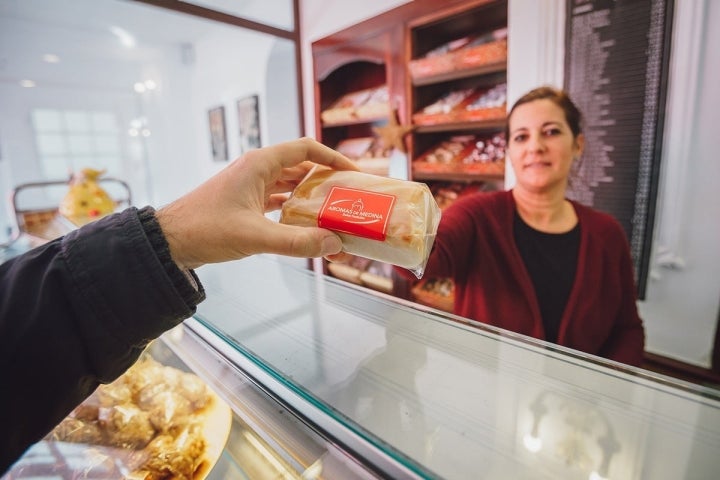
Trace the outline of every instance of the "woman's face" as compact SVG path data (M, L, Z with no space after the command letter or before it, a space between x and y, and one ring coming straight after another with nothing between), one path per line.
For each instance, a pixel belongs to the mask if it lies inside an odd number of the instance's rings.
M516 176L518 187L539 193L566 188L568 177L573 160L581 154L584 140L582 134L575 138L568 124L563 110L549 99L542 99L529 102L516 107L509 120L509 136L507 144L507 152Z

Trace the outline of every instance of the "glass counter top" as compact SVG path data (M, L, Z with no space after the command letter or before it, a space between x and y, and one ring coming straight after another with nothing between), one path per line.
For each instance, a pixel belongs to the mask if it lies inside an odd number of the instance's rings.
M199 308L195 319L219 335L228 345L318 409L331 421L348 429L401 464L417 477L457 479L644 479L713 478L720 470L720 392L714 391L483 325L344 283L308 270L303 262L260 255L229 264L204 266L197 271L209 295Z

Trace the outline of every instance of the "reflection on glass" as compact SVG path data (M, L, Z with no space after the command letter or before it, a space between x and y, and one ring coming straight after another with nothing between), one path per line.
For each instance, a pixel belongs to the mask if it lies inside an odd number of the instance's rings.
M472 326L450 315L439 315L294 267L270 257L253 257L231 264L206 266L198 270L209 297L198 309L199 319L224 335L237 352L251 355L255 364L308 400L308 409L320 409L328 419L326 428L341 424L416 473L450 479L478 478L589 479L711 478L720 466L720 397L714 392L664 379L661 383L642 371L482 325Z

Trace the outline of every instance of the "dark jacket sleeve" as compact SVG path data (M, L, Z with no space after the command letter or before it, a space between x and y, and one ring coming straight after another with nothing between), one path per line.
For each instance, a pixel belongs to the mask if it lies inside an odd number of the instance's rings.
M29 446L43 437L101 383L111 382L135 362L147 343L194 313L196 304L204 299L204 292L194 272L189 272L196 285L172 262L167 243L150 207L140 210L133 208L100 220L0 265L0 386L0 473L4 472Z

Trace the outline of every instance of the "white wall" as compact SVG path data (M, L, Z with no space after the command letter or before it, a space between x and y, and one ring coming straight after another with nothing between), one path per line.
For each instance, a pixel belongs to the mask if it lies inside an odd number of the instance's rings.
M272 45L273 38L244 29L222 30L196 44L196 60L191 79L191 101L193 112L192 124L198 141L195 153L202 178L207 178L227 165L225 162L213 162L211 156L207 109L222 105L225 109L229 158L233 159L240 154L235 100L253 94L260 94L260 108L261 134L267 131L267 120L262 111L266 95L265 90L265 76L266 64Z
M714 46L720 45L720 31L709 26L720 24L720 2L708 0L693 2L676 2L671 73L667 104L665 141L661 163L661 179L655 235L652 277L647 288L647 299L639 304L647 335L647 350L703 367L709 367L720 299L720 202L715 184L720 176L720 162L716 161L717 127L720 123L720 92L713 86L720 75L720 66ZM565 0L509 0L509 102L513 101L526 91L541 84L563 85ZM391 0L382 0L347 3L318 0L301 0L303 64L306 122L310 130L314 124L311 42L406 2ZM508 187L515 183L511 170L507 178Z
M123 157L123 169L117 175L130 183L136 204L161 206L187 191L225 166L227 162L212 162L207 109L220 105L225 106L229 161L240 155L236 99L258 93L259 99L262 142L287 140L299 136L294 50L287 40L215 22L195 44L165 44L154 48L144 46L140 56L133 57L128 50L127 60L120 55L107 58L82 47L95 42L91 28L74 31L64 26L52 26L6 17L2 19L0 57L12 58L8 65L0 65L0 192L5 200L16 185L27 182L45 180L37 156L30 115L34 108L49 108L110 111L116 113ZM28 70L25 65L15 65L15 58L30 64L36 56L37 69L49 67L39 60L40 54L30 50L30 39L36 40L38 53L46 50L49 37L57 43L68 42L60 50L75 48L79 58L75 63L67 59L52 66L52 71L40 72L50 81L41 81L36 88L22 88L15 79L9 77ZM150 137L129 137L126 133L131 120L141 116L147 118ZM151 78L158 84L155 90L139 94L133 92L133 83ZM10 217L5 201L0 209L0 244L4 239ZM269 88L273 95L272 111L267 110ZM12 45L22 45L19 55L11 55Z

